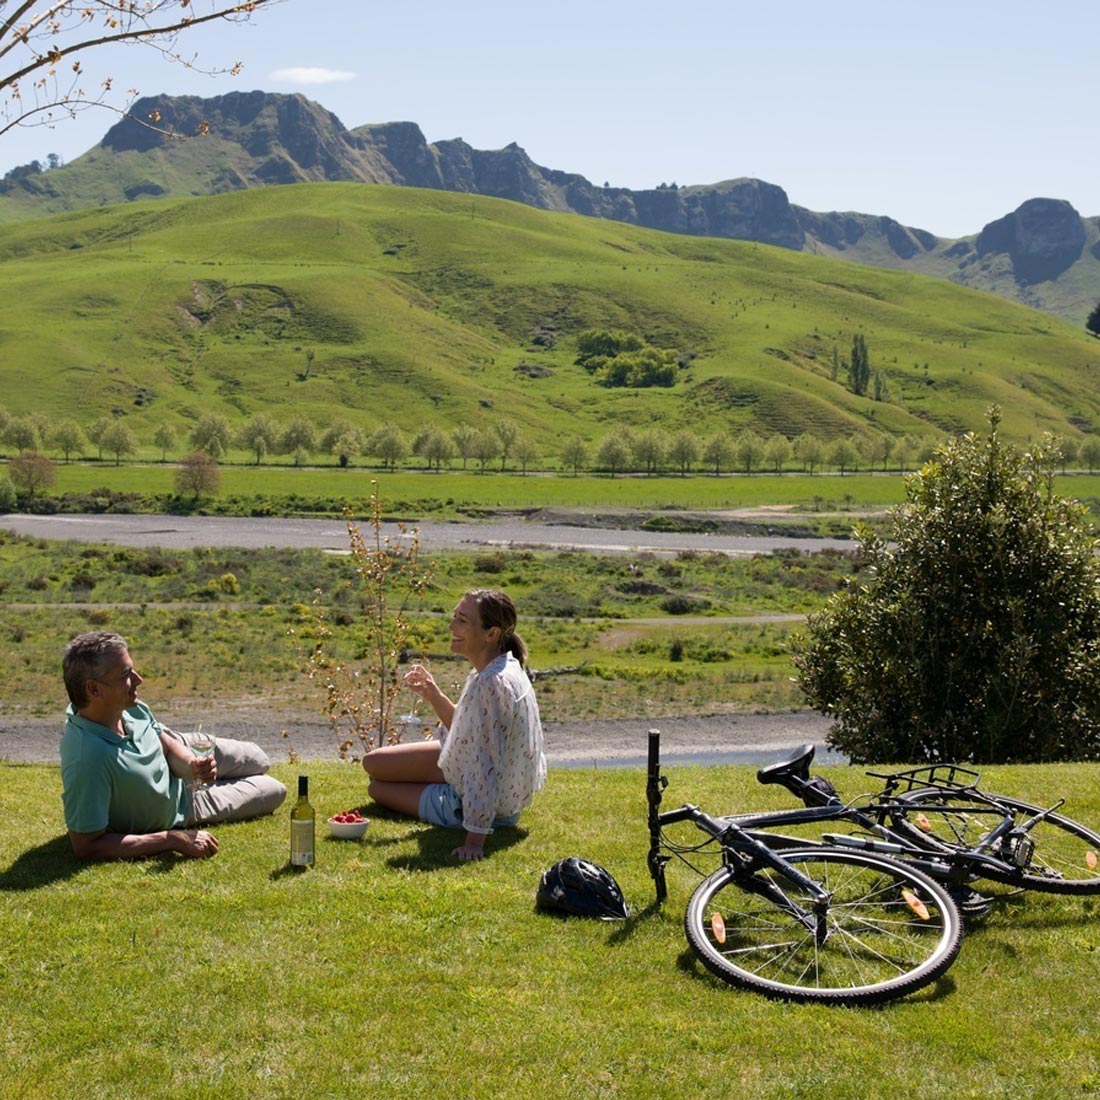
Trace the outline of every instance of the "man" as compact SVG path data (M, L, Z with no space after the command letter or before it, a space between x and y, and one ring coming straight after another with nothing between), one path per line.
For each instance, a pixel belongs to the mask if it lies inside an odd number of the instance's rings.
M65 819L74 854L85 861L137 858L173 851L190 858L207 858L217 853L217 838L199 826L271 813L285 800L285 786L266 774L269 757L255 743L218 739L213 757L196 757L184 736L162 727L136 695L143 679L132 664L126 640L117 634L99 631L76 636L64 650L63 675L70 702L60 746ZM194 789L197 783L211 784L205 789Z

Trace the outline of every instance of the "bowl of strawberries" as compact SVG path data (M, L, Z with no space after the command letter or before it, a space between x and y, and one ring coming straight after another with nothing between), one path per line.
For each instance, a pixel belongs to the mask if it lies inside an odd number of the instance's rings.
M334 815L328 819L328 823L331 835L338 839L361 839L368 828L368 821L357 809L350 809Z

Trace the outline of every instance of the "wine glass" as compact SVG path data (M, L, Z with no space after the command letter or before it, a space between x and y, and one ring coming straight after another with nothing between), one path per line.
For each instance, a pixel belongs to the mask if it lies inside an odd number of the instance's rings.
M398 719L400 725L402 742L422 739L425 722L420 716L421 707L424 701L420 694L406 684L407 689L411 698L411 704L407 712L400 715ZM430 676L430 663L427 658L421 657L412 662L406 676L406 680L411 676L417 676L419 669Z
M194 755L201 758L214 756L216 740L213 734L202 731L201 724L198 730L188 736L188 745ZM192 791L204 790L209 786L206 782L196 780L191 782Z

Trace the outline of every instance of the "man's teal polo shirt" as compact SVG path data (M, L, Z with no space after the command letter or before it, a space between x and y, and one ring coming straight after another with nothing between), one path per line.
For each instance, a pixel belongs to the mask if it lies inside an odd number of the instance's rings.
M145 834L182 826L186 818L187 792L183 781L172 775L160 742L158 726L149 708L139 702L125 711L122 722L127 735L120 739L114 732L75 713L70 705L60 745L64 810L67 829L74 832L91 833L102 831L125 834Z

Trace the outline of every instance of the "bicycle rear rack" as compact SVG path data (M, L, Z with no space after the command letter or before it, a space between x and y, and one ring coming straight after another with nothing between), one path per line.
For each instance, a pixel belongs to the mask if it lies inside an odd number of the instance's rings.
M892 772L867 771L866 775L887 781L889 792L901 786L908 792L925 786L961 792L976 790L981 774L956 764L939 764Z

